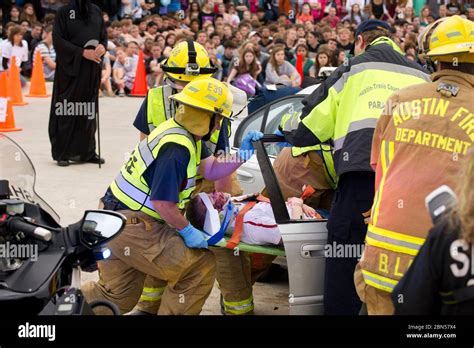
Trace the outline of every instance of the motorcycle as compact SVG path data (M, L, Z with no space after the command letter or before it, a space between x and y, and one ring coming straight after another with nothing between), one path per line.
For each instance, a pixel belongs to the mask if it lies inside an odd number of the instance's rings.
M33 164L21 147L6 135L0 134L0 312L16 315L92 315L95 306L107 306L113 314L119 314L117 307L112 303L105 301L98 301L88 304L81 291L81 271L96 271L96 261L102 260L110 256L110 250L106 248L105 244L120 233L126 225L126 219L122 214L104 210L87 210L81 220L66 227L60 227L59 217L49 205L35 192L36 173Z

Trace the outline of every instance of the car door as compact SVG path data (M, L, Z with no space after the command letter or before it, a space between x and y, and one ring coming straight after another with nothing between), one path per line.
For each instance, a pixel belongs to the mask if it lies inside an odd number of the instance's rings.
M241 122L235 132L234 139L234 150L240 147L243 137L251 130L258 130L266 134L273 134L277 129L283 114L301 111L303 107L302 100L306 95L302 94L288 96L263 107L256 111ZM237 170L237 177L245 193L253 193L260 192L265 186L265 185L256 156L255 155ZM269 156L272 163L282 148L273 143L265 144Z
M325 248L327 241L327 230L326 226L327 220L291 220L270 160L270 156L267 152L269 146L260 141L255 143L257 157L267 192L271 202L273 212L283 240L287 262L289 278L289 306L291 315L324 315L323 301L325 262Z

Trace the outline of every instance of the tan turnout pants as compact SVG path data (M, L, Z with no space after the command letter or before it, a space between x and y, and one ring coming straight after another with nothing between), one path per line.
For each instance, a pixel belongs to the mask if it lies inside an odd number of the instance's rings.
M107 244L112 253L110 258L99 263L100 281L86 283L82 289L87 302L106 299L116 304L122 313L132 310L140 297L146 275L152 275L160 286L160 303L158 314L164 315L199 314L205 301L211 292L215 279L215 262L214 255L209 250L201 249L191 249L185 246L184 242L174 229L156 220L141 212L121 211L127 218L127 224L123 232Z
M354 280L357 293L362 301L366 304L367 308L368 315L393 315L395 310L391 298L390 293L376 288L366 284L363 277L361 269L358 263L354 275Z
M238 252L224 248L216 247L209 247L214 254L216 262L216 276L223 299L223 311L227 314L249 314L253 313L254 306L252 292L250 257L248 253L242 251ZM151 276L145 278L143 293L139 296L139 300L134 309L151 314L159 313L164 285L162 281ZM197 186L195 193L204 192L212 192L214 189L214 183L203 179ZM232 173L232 186L230 192L233 196L239 195L243 192L237 179L236 173Z

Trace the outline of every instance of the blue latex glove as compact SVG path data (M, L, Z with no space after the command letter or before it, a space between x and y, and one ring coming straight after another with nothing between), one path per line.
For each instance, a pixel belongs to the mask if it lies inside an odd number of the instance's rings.
M185 243L186 246L190 248L206 248L209 246L208 245L203 232L197 229L189 223L186 227L181 230L178 230L178 232L183 239Z
M239 150L239 157L246 161L250 159L254 153L254 148L252 142L260 140L263 136L263 133L260 132L255 130L252 130L247 133L243 139Z
M290 143L286 142L280 142L276 144L280 147L292 147L292 145ZM283 138L284 134L278 129L273 133L278 136L282 136Z

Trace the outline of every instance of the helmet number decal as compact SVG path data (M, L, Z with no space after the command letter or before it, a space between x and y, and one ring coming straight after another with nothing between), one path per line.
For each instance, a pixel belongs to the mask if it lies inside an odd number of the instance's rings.
M218 94L220 96L222 96L223 90L222 92L222 87L216 85L211 83L208 83L208 88L206 89L210 92L212 92Z

